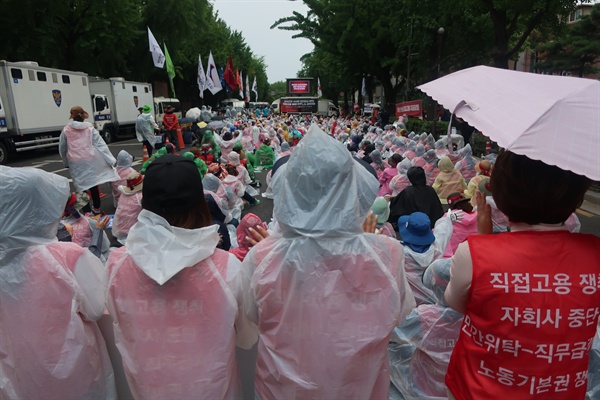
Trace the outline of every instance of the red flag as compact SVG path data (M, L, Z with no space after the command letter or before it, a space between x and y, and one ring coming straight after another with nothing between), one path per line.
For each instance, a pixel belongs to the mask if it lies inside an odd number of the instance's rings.
M229 58L224 74L224 78L228 86L233 90L237 89L237 84L231 55Z
M239 71L236 67L236 83L237 87L241 89L242 87L242 85L241 76Z

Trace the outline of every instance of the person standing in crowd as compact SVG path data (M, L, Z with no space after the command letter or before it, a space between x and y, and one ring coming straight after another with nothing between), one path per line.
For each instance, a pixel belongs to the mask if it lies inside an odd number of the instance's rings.
M243 269L253 271L251 290L258 310L253 319L259 323L260 336L256 377L256 390L261 399L319 398L326 399L360 398L387 399L390 385L389 365L386 351L391 331L415 306L403 269L403 250L397 240L361 231L362 223L375 199L378 187L377 179L355 160L344 146L313 124L300 145L273 177L274 215L282 234L268 237L253 247L244 260Z
M583 201L585 193L592 183L588 178L509 151L502 151L498 155L490 181L493 197L499 210L506 214L510 222L510 232L493 234L491 210L482 193L476 191L479 233L459 245L452 259L450 282L445 293L445 299L452 308L465 315L459 338L452 354L445 380L451 399L481 398L506 398L507 394L514 399L584 399L586 395L589 357L588 353L598 325L600 294L596 282L600 265L600 238L594 235L570 233L564 223Z
M165 114L163 118L163 124L165 131L165 136L169 138L170 143L177 147L177 150L180 150L178 146L179 146L177 139L177 130L179 127L179 122L177 116L174 112L174 108L170 105L165 108ZM166 144L166 139L162 141Z
M109 278L107 294L108 309L114 321L115 335L123 361L126 377L135 398L182 399L203 398L210 399L241 398L241 390L234 347L249 349L257 342L257 327L248 320L243 295L250 291L248 272L234 255L216 248L219 241L217 226L212 224L205 200L202 183L197 167L191 160L173 155L166 155L151 163L144 178L142 204L143 209L138 216L138 221L129 232L125 246L113 251L107 264Z
M56 241L56 236L60 218L71 194L68 179L34 168L15 168L0 166L0 393L1 399L117 399L113 371L102 335L96 322L104 312L105 269L100 260L85 249L74 243Z
M148 153L148 156L152 156L154 146L156 142L155 130L159 128L154 119L152 107L149 105L144 105L141 110L141 113L137 116L135 127L137 140L143 143Z
M64 127L59 139L59 152L65 167L69 168L73 183L76 191L80 192L89 190L91 194L93 207L91 211L95 214L101 214L101 200L98 185L103 183L115 181L120 179L114 167L116 160L100 135L90 122L84 122L90 115L80 106L73 106L70 111L70 122Z

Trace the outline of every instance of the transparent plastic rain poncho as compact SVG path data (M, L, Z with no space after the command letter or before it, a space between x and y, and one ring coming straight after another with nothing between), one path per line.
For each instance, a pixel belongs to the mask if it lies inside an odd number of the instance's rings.
M462 175L467 182L476 175L475 165L477 164L477 160L473 156L471 147L469 143L466 146L459 150L459 154L462 158L455 163L455 167Z
M135 126L137 141L142 142L145 140L149 142L152 147L156 144L156 137L154 133L155 129L158 129L158 126L155 121L151 113L143 113L137 116Z
M257 305L260 335L256 376L256 391L262 399L370 399L383 399L389 396L389 365L386 352L390 331L408 314L415 304L403 271L403 252L397 241L383 236L363 233L361 226L375 198L378 181L363 167L354 161L346 148L313 125L285 165L280 168L274 178L274 216L280 227L280 235L267 238L252 249L244 259L244 268L253 270L252 291Z
M600 400L600 324L597 329L591 349L589 353L588 387L586 395L586 399L591 400Z
M391 179L389 186L392 190L392 196L396 196L403 190L408 186L411 185L410 181L407 176L407 172L411 165L411 161L408 159L404 159L399 163L398 163L396 167L399 173Z
M95 321L101 317L104 309L104 267L98 258L74 243L58 242L56 238L59 221L70 193L68 179L33 168L12 168L0 165L0 399L116 399L113 371L102 336Z
M142 211L142 192L140 191L133 193L129 191L125 190L126 186L121 186L120 190L122 193L121 199L114 215L112 230L112 234L120 243L125 244L125 241L130 230L137 221L139 213Z
M444 252L452 236L453 228L450 218L446 216L438 219L433 230L435 240L425 252L421 253L412 250L409 246L405 245L405 267L406 275L416 301L417 305L426 304L433 304L436 300L431 290L423 285L423 275L428 266L434 261L442 258Z
M444 139L439 139L434 143L434 147L435 151L437 157L440 158L449 153L449 151L447 147L447 141Z
M129 174L136 171L131 167L133 162L133 156L126 151L122 150L118 153L117 158L116 171L120 178L118 180L111 182L111 189L113 196L113 203L116 209L120 197L122 192L119 190L119 186L126 184L126 179Z
M102 183L115 181L121 179L113 167L116 162L108 147L92 124L85 122L70 121L61 133L59 141L59 152L65 166L69 168L75 190L79 192L87 190Z
M458 338L463 317L462 315L448 307L444 300L444 293L450 278L450 259L435 260L426 270L423 277L424 285L434 293L437 300L435 304L420 305L411 312L404 322L394 329L388 349L390 361L391 375L391 381L405 400L440 400L448 398L444 381L451 353Z
M125 246L112 252L107 265L109 276L107 299L108 308L114 322L115 340L121 356L129 385L135 399L225 399L240 398L241 392L235 355L235 345L249 350L257 340L256 326L247 320L243 296L249 289L249 276L241 268L241 263L234 255L216 248L219 238L216 225L195 229L172 228L165 219L147 210L143 210L136 225L130 231Z

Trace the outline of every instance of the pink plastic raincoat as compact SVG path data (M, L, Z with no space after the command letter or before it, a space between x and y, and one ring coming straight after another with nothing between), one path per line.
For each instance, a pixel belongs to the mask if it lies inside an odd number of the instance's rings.
M386 350L392 328L415 306L403 270L403 251L397 241L380 235L363 234L361 225L375 198L378 183L366 169L353 160L346 148L313 125L285 165L279 169L273 180L275 197L274 215L280 227L281 236L271 236L254 247L245 258L243 267L253 271L252 290L258 310L260 336L256 377L256 391L262 399L387 399L389 390L389 366Z
M102 336L96 322L104 311L104 267L98 258L76 244L57 242L56 235L59 221L70 193L69 184L65 178L33 168L11 168L0 165L0 399L116 399L113 371Z

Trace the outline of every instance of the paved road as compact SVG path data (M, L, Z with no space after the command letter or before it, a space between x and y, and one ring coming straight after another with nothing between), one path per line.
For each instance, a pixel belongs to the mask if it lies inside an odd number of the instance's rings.
M32 166L70 178L68 169L64 168L59 156L56 150L41 150L33 152L25 152L20 154L8 164L15 167ZM600 236L600 205L584 202L581 208L576 211L581 222L583 233L589 233ZM123 148L135 157L134 166L138 171L141 168L143 151L141 144L134 139L109 144L109 148L115 157ZM260 197L261 204L257 206L253 206L243 212L253 212L267 222L271 219L273 204L272 200ZM101 185L102 192L107 195L102 200L102 210L109 215L114 213L111 191L108 184ZM266 189L265 177L265 172L257 173L258 178L263 184L260 189L263 193Z

